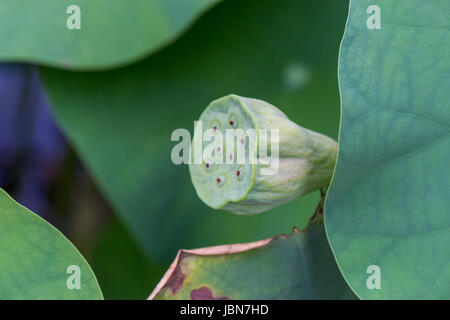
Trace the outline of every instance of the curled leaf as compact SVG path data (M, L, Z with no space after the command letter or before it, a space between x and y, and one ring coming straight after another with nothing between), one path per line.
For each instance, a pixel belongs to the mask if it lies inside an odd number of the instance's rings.
M149 299L190 299L194 300L219 299L353 299L354 295L340 274L327 241L323 224L322 206L321 205L305 230L300 230L296 228L288 235L281 235L255 242L210 247L192 250L180 250L171 266L162 279L150 295Z

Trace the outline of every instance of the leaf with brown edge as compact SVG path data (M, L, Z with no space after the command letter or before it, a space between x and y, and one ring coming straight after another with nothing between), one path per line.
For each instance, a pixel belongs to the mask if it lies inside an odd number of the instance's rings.
M355 299L355 296L342 277L336 264L327 240L323 223L323 212L321 204L306 228L302 231L296 228L288 235L280 235L255 242L209 247L191 250L180 250L171 266L157 286L150 295L149 299L162 299L166 300L177 299L205 300L246 299Z

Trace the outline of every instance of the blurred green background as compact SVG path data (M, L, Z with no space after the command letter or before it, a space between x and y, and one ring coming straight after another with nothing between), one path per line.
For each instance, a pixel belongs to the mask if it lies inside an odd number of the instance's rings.
M211 100L231 93L265 100L281 109L294 122L337 139L339 122L339 97L337 77L338 52L347 14L347 1L323 0L245 1L228 0L218 3L195 20L176 40L151 54L151 47L143 49L146 57L135 62L136 57L124 57L108 70L67 70L58 60L47 62L54 67L39 66L41 81L50 105L50 114L63 134L64 146L58 156L58 169L46 183L46 190L39 195L49 204L34 210L56 226L80 249L94 270L106 299L142 299L148 296L175 256L178 249L257 240L290 231L293 226L304 227L319 200L319 194L311 194L257 216L236 216L230 213L211 210L197 198L185 165L175 166L170 159L171 150L176 143L170 141L171 132L179 127L193 131L193 123ZM18 173L0 185L14 196L25 178ZM129 37L145 43L151 35L128 33ZM173 6L166 8L176 17L182 14L182 7ZM115 31L103 34L114 44ZM125 41L118 44L125 53L128 45ZM10 174L12 169L5 164L0 169ZM32 109L33 98L24 106ZM26 196L21 203L29 207ZM28 158L22 152L18 157Z

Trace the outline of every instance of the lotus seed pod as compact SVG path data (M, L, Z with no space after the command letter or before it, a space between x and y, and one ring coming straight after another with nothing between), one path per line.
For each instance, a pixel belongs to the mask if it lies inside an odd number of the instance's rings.
M289 120L285 114L270 104L260 100L230 95L214 101L206 108L195 125L193 143L191 147L191 161L189 167L192 181L196 191L201 200L214 209L222 209L239 214L256 214L292 200L297 197L329 185L336 161L337 143L331 138L304 128Z

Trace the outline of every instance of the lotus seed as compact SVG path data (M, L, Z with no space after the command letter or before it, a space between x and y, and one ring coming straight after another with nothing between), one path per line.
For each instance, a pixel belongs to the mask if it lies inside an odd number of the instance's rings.
M241 166L236 172L237 179L240 181L242 181L243 177L243 167Z
M228 123L231 127L235 128L233 127L237 127L237 121L235 116L233 114L229 119Z
M204 170L207 172L211 171L212 167L212 163L210 161L206 161L204 165Z
M215 133L219 128L219 125L215 120L212 125L212 128Z
M218 187L222 187L224 185L225 181L225 177L223 175L221 176L220 176L216 179L216 183Z

